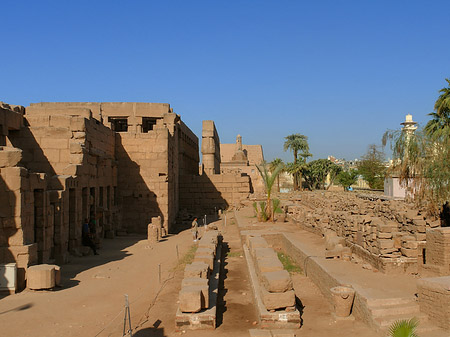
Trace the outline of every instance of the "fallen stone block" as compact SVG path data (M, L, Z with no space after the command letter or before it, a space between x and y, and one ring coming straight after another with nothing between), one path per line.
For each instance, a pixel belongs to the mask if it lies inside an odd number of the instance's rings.
M206 279L209 277L209 265L203 262L193 262L192 264L186 265L184 273L184 278L198 278L198 277Z
M256 270L258 274L260 274L266 272L280 271L283 270L283 266L281 262L280 262L278 258L263 258L259 259L256 259Z
M179 307L182 312L188 312L192 313L195 312L199 312L204 306L205 300L202 294L202 290L200 286L185 286L180 290L179 295Z
M263 303L267 310L271 310L282 309L287 307L291 307L295 305L295 294L293 290L290 290L283 293L272 293L261 287L261 295Z
M286 270L277 271L261 273L261 280L263 285L267 291L274 293L279 293L294 289L293 288L293 284L291 278L289 274Z
M209 307L209 290L208 279L200 278L186 278L182 280L182 288L185 287L193 286L200 287L204 300L202 304L202 308L206 308L205 309Z
M28 267L27 272L27 285L29 289L39 290L40 289L49 289L55 287L55 269L53 265L42 264Z

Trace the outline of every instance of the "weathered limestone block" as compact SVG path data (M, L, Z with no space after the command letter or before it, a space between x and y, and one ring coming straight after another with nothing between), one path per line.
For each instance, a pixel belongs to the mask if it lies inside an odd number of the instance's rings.
M293 290L290 290L283 293L273 293L269 292L263 287L261 287L261 294L262 300L267 310L274 310L294 306L295 304L295 294Z
M182 312L199 312L204 306L205 300L202 294L202 286L184 286L179 293L179 307Z
M253 252L255 253L253 254L255 259L266 258L277 258L277 254L275 252L272 248L256 248Z
M253 253L256 248L268 248L269 246L267 242L264 238L260 237L248 237L248 241L247 242L249 249L253 256Z
M210 270L212 270L214 266L214 253L212 252L209 253L205 252L201 252L195 254L193 262L202 262L206 263L209 267Z
M206 279L209 277L209 265L203 262L193 262L192 264L186 265L184 273L184 278L196 278L198 277Z
M182 288L185 287L192 286L196 286L201 288L202 295L204 299L203 303L202 304L202 308L208 308L209 306L209 290L208 279L200 278L184 278L182 281Z
M159 232L158 228L151 223L148 226L148 242L151 244L157 243L159 240Z
M417 258L418 254L418 252L417 248L415 249L402 248L400 249L402 254L407 257L413 257Z
M0 168L5 167L13 167L17 165L20 161L22 158L22 150L18 148L2 146L0 146Z
M27 284L28 288L36 290L41 289L49 289L55 287L55 269L53 265L42 264L28 267L27 272Z
M291 278L289 274L286 270L282 270L278 271L261 273L261 279L262 283L267 291L275 293L279 293L294 289Z
M377 241L377 244L378 248L383 249L389 249L394 248L394 241L392 240L381 239Z
M259 274L266 272L270 272L279 271L283 270L283 266L281 262L280 262L278 258L262 258L260 259L256 259L255 263L257 272Z

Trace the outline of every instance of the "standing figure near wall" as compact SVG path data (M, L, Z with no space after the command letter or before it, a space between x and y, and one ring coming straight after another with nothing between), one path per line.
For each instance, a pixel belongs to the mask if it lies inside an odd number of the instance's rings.
M82 229L82 242L84 246L86 246L90 247L93 251L95 255L98 255L95 244L94 243L92 240L91 235L90 223L89 223L88 219L85 219Z
M192 227L191 225L193 237L194 242L197 242L198 234L198 226L197 217L195 217L192 223Z

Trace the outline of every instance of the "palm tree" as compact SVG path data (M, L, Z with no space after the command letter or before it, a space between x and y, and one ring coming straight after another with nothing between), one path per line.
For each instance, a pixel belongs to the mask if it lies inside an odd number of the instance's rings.
M449 88L444 88L439 91L441 94L438 98L435 104L434 108L436 112L433 112L429 114L432 118L426 125L424 130L427 135L432 139L436 141L446 141L450 139L450 80L446 79L449 85Z
M446 109L447 113L450 109L450 79L445 79L447 82L449 86L448 88L444 88L439 91L441 94L435 103L434 107L438 114L439 114L443 113Z
M312 156L309 152L308 137L297 133L298 134L293 134L285 137L286 140L284 144L284 151L292 150L294 155L294 165L297 166L298 156L299 154L305 163L307 157ZM298 190L299 182L301 187L301 169L298 173L293 175L294 181L294 190Z
M284 164L281 158L276 158L270 162L269 165L269 170L273 175L273 173L278 166L282 165L282 169L281 169L280 173L284 171ZM277 191L280 192L280 186L279 173L277 176Z
M271 174L268 169L268 165L264 162L260 165L256 165L257 168L263 180L265 187L267 196L266 200L265 209L264 211L268 218L268 219L273 218L273 213L274 209L272 207L271 198L271 194L272 188L276 178L279 174L283 168L283 165L277 166Z
M394 322L389 328L389 337L418 337L416 331L418 324L418 320L415 318L413 318L409 320L399 320Z

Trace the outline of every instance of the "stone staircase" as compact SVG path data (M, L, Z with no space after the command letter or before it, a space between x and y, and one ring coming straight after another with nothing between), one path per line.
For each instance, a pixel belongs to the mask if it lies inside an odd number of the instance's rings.
M414 317L419 320L418 333L421 337L427 337L450 336L440 329L428 321L428 316L420 311L418 301L414 298L389 298L387 299L373 299L367 301L368 308L371 315L373 325L378 331L383 332L387 331L390 325L399 320L408 320Z

